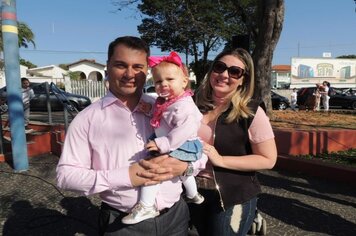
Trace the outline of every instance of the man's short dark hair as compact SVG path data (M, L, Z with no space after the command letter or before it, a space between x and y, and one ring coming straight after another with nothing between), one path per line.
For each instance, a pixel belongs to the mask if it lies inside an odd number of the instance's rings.
M117 38L109 44L108 51L108 59L109 61L114 52L115 47L120 44L122 44L130 48L144 51L147 53L147 57L151 56L150 55L150 50L148 44L142 39L137 37L131 36L122 36L124 37L119 37Z

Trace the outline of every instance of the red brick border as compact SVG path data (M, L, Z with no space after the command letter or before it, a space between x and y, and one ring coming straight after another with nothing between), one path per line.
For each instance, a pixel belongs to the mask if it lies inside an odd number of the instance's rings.
M275 136L277 148L279 154L288 155L307 155L309 154L314 155L327 152L334 152L339 151L348 150L352 148L356 148L356 130L349 130L345 129L335 130L323 130L307 131L303 130L281 129L274 129Z

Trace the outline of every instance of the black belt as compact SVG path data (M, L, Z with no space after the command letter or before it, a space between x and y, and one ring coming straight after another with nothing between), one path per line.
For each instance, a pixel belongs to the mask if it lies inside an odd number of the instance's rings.
M129 213L121 211L115 208L104 202L102 202L101 207L102 209L106 209L120 213L120 215L128 215ZM160 213L160 215L162 215L166 213L171 209L177 204L177 202L170 208L165 208L159 211ZM181 200L180 198L179 202Z

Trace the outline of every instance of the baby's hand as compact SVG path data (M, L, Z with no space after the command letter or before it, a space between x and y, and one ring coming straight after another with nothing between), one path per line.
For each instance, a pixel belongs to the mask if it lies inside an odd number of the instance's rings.
M150 115L151 113L152 105L149 103L147 103L141 100L138 105L138 111L139 111L147 115Z
M149 151L159 151L159 150L156 144L153 140L150 140L146 145L146 149Z

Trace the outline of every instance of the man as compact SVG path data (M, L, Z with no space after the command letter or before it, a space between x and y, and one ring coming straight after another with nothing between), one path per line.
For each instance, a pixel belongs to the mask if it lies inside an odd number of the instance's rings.
M103 201L101 207L99 217L99 232L101 236L107 233L114 235L187 235L189 215L187 204L179 197L182 191L181 182L178 176L192 172L191 165L169 157L165 155L148 160L143 160L148 155L143 146L153 131L149 123L149 118L137 110L140 100L153 103L153 98L141 93L146 80L149 51L147 44L139 38L127 36L118 38L109 45L107 67L109 82L109 90L106 96L80 112L72 122L67 132L62 154L57 169L57 178L58 186L64 189L78 191L87 195L98 193ZM123 225L120 220L128 213L138 200L138 186L162 182L156 203L160 214L157 218L150 219L134 225ZM203 166L200 162L194 162L193 170L195 175Z

